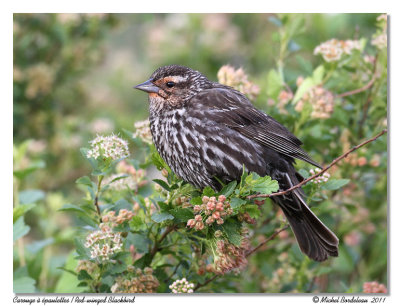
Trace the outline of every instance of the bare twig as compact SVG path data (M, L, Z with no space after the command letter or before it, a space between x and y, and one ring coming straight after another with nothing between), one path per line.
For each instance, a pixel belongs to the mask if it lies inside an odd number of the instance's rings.
M289 225L285 225L284 227L274 232L271 236L267 238L254 248L248 252L247 251L246 257L248 257L252 254L258 250L267 243L272 240L280 233L285 230L289 227Z
M342 98L348 96L360 93L367 90L372 87L377 77L376 73L375 73L369 82L362 87L357 89L342 93L337 95L336 97Z
M181 263L180 261L175 267L173 271L169 277L165 280L165 283L168 283L169 281L177 271L177 270L179 267Z
M101 183L104 177L103 175L102 175L98 177L98 182L97 189L94 201L94 205L96 208L98 214L101 218L101 214L100 209L98 203L99 196L101 189ZM101 223L101 220L100 221Z
M378 67L378 54L374 57L373 64L373 75L370 81L366 84L360 88L346 92L336 95L336 97L341 98L352 95L360 93L372 88L375 82L379 76ZM371 90L368 95L365 103L363 106L362 113L362 117L359 122L359 132L358 134L361 139L362 136L362 127L364 123L367 118L367 114L372 101L372 93L373 91Z
M372 138L367 140L352 148L345 153L334 160L327 166L322 169L321 171L310 177L306 179L294 186L290 188L283 191L277 192L270 194L259 194L251 195L247 197L248 199L257 198L266 198L283 195L296 189L301 187L303 185L321 175L324 173L334 165L354 151L371 142L374 141L381 136L386 133L387 133L387 129L384 129L377 135Z
M374 58L373 67L373 75L370 81L362 87L357 89L342 93L343 94L338 94L337 97L341 98L352 95L357 94L361 92L365 91L372 87L378 76L377 68L378 56L377 54Z
M219 274L215 274L214 276L207 280L203 283L198 283L193 290L193 291L197 291L200 288L205 286L216 279L219 275L220 276Z
M166 238L168 234L175 230L175 226L168 226L161 236L160 239L156 240L154 245L151 251L150 252L151 260L152 260L157 252L161 249L160 246L161 242Z

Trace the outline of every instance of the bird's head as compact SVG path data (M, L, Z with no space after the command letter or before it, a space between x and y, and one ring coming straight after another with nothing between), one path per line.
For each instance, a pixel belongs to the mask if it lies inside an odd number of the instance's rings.
M212 82L207 79L204 75L199 72L184 66L176 65L171 65L158 68L150 77L147 81L134 87L135 88L146 92L149 94L150 108L163 109L180 108L191 98L199 92L212 86Z

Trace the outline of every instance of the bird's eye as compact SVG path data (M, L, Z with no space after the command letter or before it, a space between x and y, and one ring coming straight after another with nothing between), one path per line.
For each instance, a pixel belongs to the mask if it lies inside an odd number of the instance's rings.
M175 83L171 81L170 81L166 83L167 87L171 88L175 86Z

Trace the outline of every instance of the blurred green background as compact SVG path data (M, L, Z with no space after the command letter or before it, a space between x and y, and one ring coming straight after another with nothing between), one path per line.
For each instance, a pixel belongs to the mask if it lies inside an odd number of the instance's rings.
M294 89L298 77L311 75L315 67L324 62L320 57L313 55L314 47L331 38L346 39L370 38L376 31L376 19L379 14L306 14L284 17L271 14L14 14L14 116L13 121L14 151L14 200L16 204L32 205L24 219L30 230L28 235L16 241L14 249L14 267L17 272L33 279L36 290L43 292L57 292L66 288L57 287L60 277L66 277L59 268L65 264L73 246L74 222L69 215L56 211L64 204L73 202L82 195L74 183L77 178L88 173L89 168L78 150L97 134L110 134L133 129L134 122L148 118L147 96L131 87L146 80L155 69L165 64L182 64L200 71L213 80L217 80L217 72L222 65L229 64L238 68L243 67L250 79L262 89L255 103L293 130L295 123L293 117L286 118L275 105L268 104L268 71L277 67L281 53L281 36L282 18L290 18L294 33L287 45L288 56L284 58L284 73L286 85ZM346 169L348 178L361 179L350 191L366 201L364 218L377 228L377 233L361 232L357 246L344 251L340 261L336 261L335 280L320 287L330 292L359 291L363 282L374 280L386 283L386 142L377 147L381 162L379 168L369 168L354 178L350 165ZM338 139L344 130L340 129L328 135L322 130L312 130L312 138L297 130L297 136L304 141L306 150L317 160L326 163L343 152ZM273 269L260 255L254 257L251 269L243 274L243 280L236 289L240 292L268 292L268 278L272 277ZM368 127L360 131L349 130L348 142L354 146L363 137L371 136L386 116L386 98L383 105L378 105L376 115L366 120ZM359 87L366 81L358 80L352 85L347 82L333 84L338 93ZM329 130L337 126L353 125L353 117L349 114L339 122L330 122ZM329 142L337 142L330 152L323 151ZM364 53L373 55L374 49L368 44ZM346 227L342 232L343 237L353 229ZM357 103L350 97L348 104ZM368 159L373 155L364 152Z

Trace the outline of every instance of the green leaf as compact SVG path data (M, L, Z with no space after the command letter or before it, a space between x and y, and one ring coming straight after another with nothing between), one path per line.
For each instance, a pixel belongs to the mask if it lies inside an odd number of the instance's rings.
M91 187L92 187L92 182L88 176L86 176L78 178L75 182L77 184L85 185Z
M24 236L29 232L30 228L30 227L25 224L23 215L13 224L13 241L15 241Z
M93 169L98 169L99 165L99 163L96 159L92 158L88 158L87 156L87 152L90 150L87 148L81 148L80 151L83 157L87 160L88 160L91 165Z
M112 208L117 212L119 212L119 210L124 209L132 210L132 203L123 198L122 198L115 202L115 206Z
M190 203L193 205L200 205L204 202L202 202L202 197L200 196L196 197L191 198Z
M315 85L313 79L309 77L305 79L304 80L301 84L297 89L293 99L291 103L296 104L303 96L306 92L307 92Z
M134 230L136 230L141 229L144 224L145 224L141 217L140 217L136 215L134 216L133 216L129 224L130 224L130 227Z
M273 99L277 98L280 92L283 85L283 81L280 75L276 70L273 69L269 71L267 78L267 92L266 90L267 95Z
M152 242L148 237L143 234L136 234L129 233L126 240L127 242L127 244L133 244L138 253L147 253L149 250L149 246L150 246Z
M227 197L231 195L235 189L237 185L237 182L235 181L233 181L226 185L225 185L219 193L219 194L224 195Z
M167 168L165 161L164 161L158 153L157 151L154 151L151 156L152 163L155 165L158 170L162 170L163 168Z
M235 245L240 245L241 241L240 231L241 227L241 223L231 218L226 220L226 221L222 226L223 230L225 233L229 241L230 242Z
M344 186L350 182L350 180L348 179L331 179L322 186L322 189L329 190L336 190Z
M209 196L207 197L215 196L215 192L214 191L211 187L208 186L204 188L203 191L203 196Z
M261 177L256 180L251 188L251 190L262 194L269 194L278 191L279 187L279 185L277 181L276 180L272 180L269 176L264 176L266 177Z
M233 209L239 208L241 206L247 203L246 200L244 200L240 198L233 198L230 200L230 204Z
M41 161L36 161L31 163L28 167L20 170L15 170L13 173L17 178L21 180L23 179L29 174L37 170L45 167L45 165L44 161L43 161L39 160Z
M240 187L243 187L245 183L245 181L248 175L248 172L246 170L244 165L243 164L243 169L240 182ZM239 190L235 190L235 193L238 194L239 192Z
M80 280L91 280L93 279L86 270L80 270L77 277L79 281Z
M119 224L113 228L114 231L119 232L128 232L130 231L130 227L128 223L126 222L121 223L123 224Z
M78 220L79 220L83 223L92 227L95 228L99 225L99 219L95 220L97 221L93 220L91 217L81 214L83 215L77 215Z
M325 71L324 67L325 66L321 65L317 67L313 72L312 78L313 82L314 85L318 85L318 84L322 83Z
M27 204L25 205L19 205L13 209L13 223L22 216L28 211L37 205L33 204Z
M245 207L245 211L249 214L251 218L258 218L260 216L261 212L257 205L248 205Z
M171 189L168 184L164 181L159 179L153 179L153 182L157 183L159 185L165 189L165 190L170 191L171 191Z
M152 220L157 223L160 223L167 220L173 220L174 218L174 216L168 213L164 212L160 213L154 213L151 217Z
M36 281L32 278L29 275L28 271L27 266L23 266L25 267L21 267L14 271L13 276L13 289L14 293L33 293L36 291L35 286Z
M45 197L45 193L41 190L25 190L20 192L19 193L19 203L22 204L27 204L34 203L38 201L43 199Z
M85 247L81 239L77 238L74 239L76 250L78 254L78 259L86 259L86 260L90 259L90 253L89 249Z
M175 218L176 221L181 222L186 222L190 219L194 218L194 214L193 211L187 208L176 208L174 209L169 211Z
M35 241L27 245L26 248L30 253L35 254L41 250L45 247L53 243L54 242L54 238L51 237L43 240Z
M102 278L102 284L104 284L108 286L108 287L112 287L112 286L115 282L115 278L110 275L107 276ZM124 269L126 269L126 264L123 263L123 264L114 265L112 272L113 273L120 273L124 271L118 272L116 272L116 268L114 271L114 266L115 268L122 267Z
M69 204L64 204L62 208L58 209L58 211L64 211L73 212L77 212L86 214L85 210L84 210L80 207L76 205L72 204L67 203Z
M35 291L35 287L36 281L30 277L26 276L25 276L13 280L13 289L14 293L34 293Z
M124 174L122 175L117 177L110 181L107 185L108 185L116 181L123 179L127 177L129 177L129 176L128 174Z

